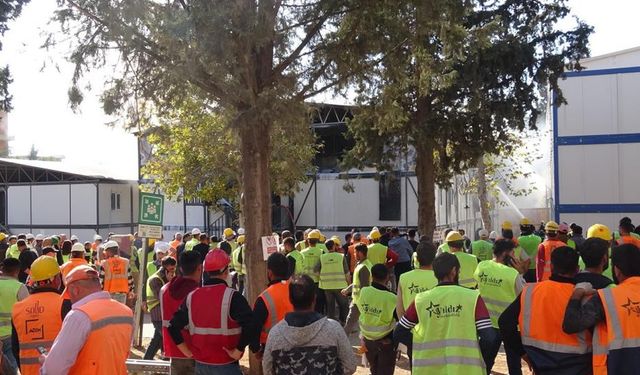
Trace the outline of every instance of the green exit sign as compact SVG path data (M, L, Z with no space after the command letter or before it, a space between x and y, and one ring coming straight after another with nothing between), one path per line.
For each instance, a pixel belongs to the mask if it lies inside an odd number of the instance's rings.
M140 224L157 225L162 225L163 218L164 198L162 195L140 192L140 201L139 208L140 206L139 216L138 220Z

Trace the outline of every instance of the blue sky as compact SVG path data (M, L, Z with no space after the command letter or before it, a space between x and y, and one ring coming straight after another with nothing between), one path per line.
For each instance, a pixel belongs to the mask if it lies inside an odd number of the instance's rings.
M57 24L48 24L49 18L56 5L56 0L33 0L25 8L22 17L11 25L3 40L4 49L0 55L0 63L10 65L14 79L11 89L14 99L14 110L9 115L9 136L13 138L10 145L13 155L26 155L33 143L42 155L57 155L65 157L65 161L71 164L94 165L104 168L122 168L135 179L137 169L137 149L135 137L117 127L111 128L104 125L112 119L104 115L97 99L105 73L99 72L91 76L93 91L86 96L79 113L75 113L68 107L67 94L72 68L63 58L64 48L53 51L45 51L39 47L44 39L44 32L55 29ZM640 13L640 0L570 0L575 15L596 27L591 39L592 56L599 55L623 49L640 46L640 23L637 18ZM48 67L40 71L46 61Z

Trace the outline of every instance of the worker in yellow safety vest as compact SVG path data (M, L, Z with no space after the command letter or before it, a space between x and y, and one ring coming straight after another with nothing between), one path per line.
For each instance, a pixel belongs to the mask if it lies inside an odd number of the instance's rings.
M324 242L328 252L320 256L320 261L317 266L319 273L319 287L325 296L327 317L339 321L342 325L346 320L349 306L346 297L341 294L341 291L349 285L351 281L351 277L345 256L338 252L339 244L332 240ZM336 303L338 306L338 313L336 313Z
M521 234L518 238L518 242L520 246L530 259L534 260L536 259L539 246L542 240L539 236L534 233L535 228L528 218L523 218L520 222L520 228ZM528 282L536 282L536 262L531 260L527 271L524 276L525 280Z
M321 238L321 234L319 230L315 229L310 231L307 237L309 247L305 248L301 253L303 257L304 271L305 274L309 275L318 288L319 280L319 270L317 266L320 262L320 258L324 251L318 246ZM324 314L325 302L324 293L319 289L316 294L316 301L315 308L317 312Z
M493 249L493 243L488 240L489 233L486 229L482 229L478 232L480 239L472 242L471 247L471 253L478 258L479 262L490 260L492 259Z
M371 284L371 272L372 264L367 256L368 249L367 245L363 243L359 243L355 247L356 258L358 262L354 271L352 284L346 288L341 292L345 296L351 294L352 300L344 327L345 331L348 335L353 333L358 323L360 314L357 305L361 289Z
M18 275L20 271L20 263L18 259L12 258L5 258L2 262L2 273L0 277L0 339L2 342L2 353L6 359L7 364L15 374L18 365L12 349L12 323L11 318L13 306L18 302L23 300L29 297L29 292L26 286L18 281Z
M445 240L452 254L454 254L458 259L460 263L460 275L459 285L468 288L476 288L477 283L473 276L478 265L478 260L474 255L468 254L463 251L464 239L458 231L450 231Z

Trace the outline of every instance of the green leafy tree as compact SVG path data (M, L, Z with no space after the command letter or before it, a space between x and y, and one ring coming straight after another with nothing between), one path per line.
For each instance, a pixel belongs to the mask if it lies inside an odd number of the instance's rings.
M31 0L2 0L0 3L0 36L3 36L8 29L8 23L18 18L22 11L23 6ZM9 91L9 85L13 82L8 65L3 68L0 68L0 111L9 112L12 108L11 101L12 97ZM0 41L0 50L2 50L2 44Z
M358 42L358 49L344 58L344 66L367 64L378 59L385 50L385 57L367 74L357 75L355 81L360 108L349 127L357 144L345 160L346 166L372 166L388 171L400 157L409 151L415 152L418 198L418 225L421 233L431 236L436 224L435 209L435 185L448 186L452 177L475 165L480 156L509 146L507 134L513 129L534 128L541 106L539 92L549 86L557 90L557 82L565 69L580 68L577 61L588 54L587 43L591 28L579 22L572 28L562 31L557 28L558 22L570 14L565 1L516 0L510 1L383 0L374 2L363 12L350 14L342 25ZM559 92L558 103L564 99Z
M72 105L78 104L86 93L81 83L83 75L88 69L116 65L102 98L106 113L126 115L131 127L163 117L189 100L195 100L200 106L214 110L234 133L238 140L245 223L248 271L251 275L248 285L248 297L252 301L267 284L265 265L261 253L260 237L271 233L271 185L269 165L274 149L276 123L285 124L294 132L307 131L308 123L298 122L305 111L304 100L331 88L339 87L347 82L344 75L336 75L336 60L353 40L335 33L345 15L351 11L350 1L342 0L309 1L305 0L247 0L231 1L209 0L118 1L112 0L58 0L59 9L55 17L62 27L61 33L75 44L69 58L76 66L69 95Z

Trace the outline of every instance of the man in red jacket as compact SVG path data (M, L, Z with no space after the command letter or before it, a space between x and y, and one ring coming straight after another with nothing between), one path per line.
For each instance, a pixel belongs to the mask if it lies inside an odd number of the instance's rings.
M190 251L181 253L179 262L182 276L176 276L168 283L161 288L160 297L161 305L163 346L166 357L171 358L171 373L176 374L193 374L195 370L195 361L191 358L187 358L178 348L173 341L168 331L169 322L182 303L189 293L199 287L202 274L202 261L198 252ZM188 346L189 343L189 335L187 330L184 330L182 335Z

